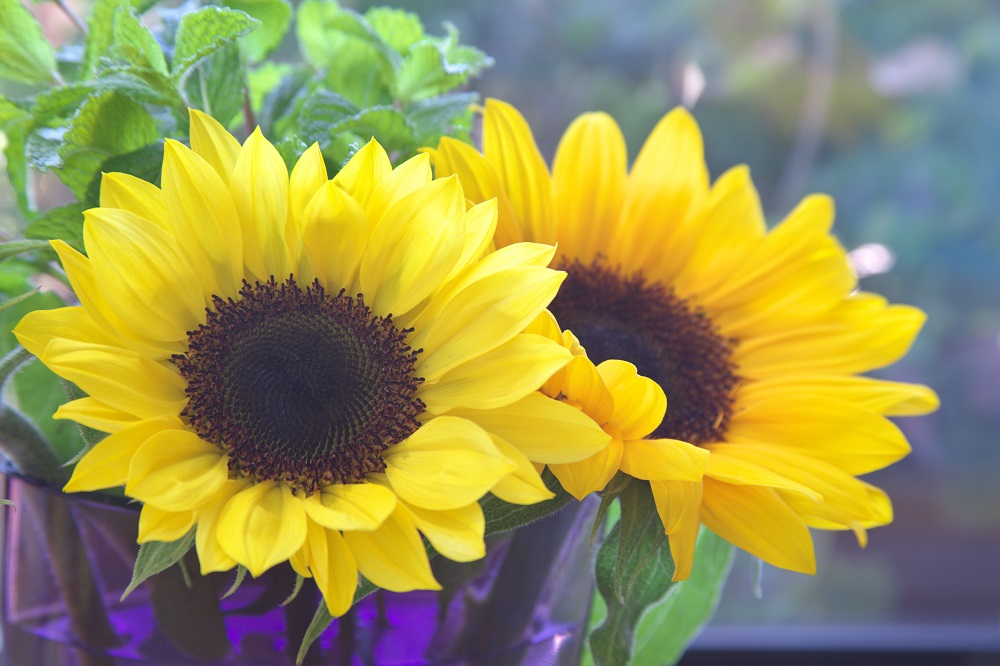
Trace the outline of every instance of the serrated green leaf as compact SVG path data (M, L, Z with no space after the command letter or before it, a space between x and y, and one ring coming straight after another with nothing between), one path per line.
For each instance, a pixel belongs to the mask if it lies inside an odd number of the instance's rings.
M95 88L92 82L76 82L45 91L36 96L31 108L31 114L37 124L46 124L54 120L64 118L73 114L88 97L95 93Z
M300 156L304 153L308 146L296 136L292 135L279 141L274 144L276 149L283 160L290 173Z
M0 0L0 77L21 83L32 84L52 83L58 80L55 58L50 44L45 40L38 22L19 0Z
M164 75L168 74L168 67L162 49L150 31L140 22L139 18L130 7L121 6L115 12L113 18L113 40L108 51L109 56L129 63L139 68L149 68Z
M699 533L691 575L687 580L678 582L661 602L651 607L643 616L636 629L633 656L634 664L649 663L674 664L682 656L686 647L697 635L714 613L732 564L734 547L725 540L703 527Z
M329 134L335 136L346 132L357 138L361 143L365 143L373 137L390 153L408 150L414 147L416 138L414 130L400 110L391 106L378 106L364 109L358 113L343 119L329 128Z
M556 494L554 498L533 505L515 505L503 501L491 494L484 496L480 501L485 517L485 536L506 532L533 523L554 513L570 502L574 498L565 491L550 470L546 469L542 474L542 479L550 491Z
M353 11L342 9L333 0L307 0L299 6L297 17L297 30L302 50L307 61L317 68L326 70L328 86L360 108L392 102L389 85L401 60L400 55L383 40L364 18Z
M89 185L83 201L84 209L100 206L100 191L101 173L110 173L115 172L129 174L157 186L160 185L161 170L163 158L164 143L161 139L134 151L112 157L105 161Z
M152 576L165 570L179 561L195 545L195 531L193 527L186 535L173 542L163 542L153 541L141 544L136 559L132 579L122 595L122 601L143 582Z
M93 84L95 91L102 92L116 92L143 103L170 107L180 112L181 117L186 118L187 106L178 91L172 77L149 67L141 67L120 61L102 59Z
M306 101L313 85L311 81L311 73L303 68L298 68L285 75L277 85L271 88L264 97L258 117L258 121L265 136L278 136L287 135L286 128L295 121L298 107Z
M19 210L23 216L27 216L29 212L29 199L26 187L27 179L27 161L25 155L26 142L29 133L33 126L33 121L30 115L23 115L9 121L2 127L7 143L4 153L6 162L8 180L15 195Z
M465 65L456 65L448 62L442 49L436 41L424 40L412 46L407 57L403 61L396 74L392 90L395 97L403 101L404 103L425 98L451 90L463 84L474 71Z
M86 207L78 202L51 209L30 221L24 232L27 238L39 240L33 242L61 239L77 249L82 249L83 211Z
M233 43L240 37L249 33L261 23L242 11L214 6L208 6L196 11L183 15L177 30L172 61L172 74L177 81L181 82L190 69L204 59L226 46Z
M0 95L0 129L8 122L24 116L29 112L20 105Z
M375 6L369 9L364 13L364 18L385 43L400 54L405 54L413 44L424 38L425 34L421 20L416 14L399 9Z
M235 9L242 11L261 22L261 26L248 35L241 42L243 52L250 62L259 62L281 43L290 25L292 16L292 8L287 0L224 0L223 4Z
M61 180L82 200L89 184L105 160L110 157L131 152L157 140L160 133L156 122L140 103L114 92L106 92L89 98L70 121L69 126L58 152L63 161L63 167L57 172Z
M340 95L327 90L320 89L313 92L306 97L299 112L298 133L301 139L308 144L319 141L321 145L325 144L330 137L331 128L345 120L357 114L359 110L352 102Z
M613 666L630 663L636 627L642 615L648 607L662 599L671 587L674 567L670 552L648 483L633 481L620 495L621 519L613 528L598 552L595 570L598 590L607 608L607 615L603 624L592 633L590 639L591 653L597 666Z
M7 242L0 243L0 262L12 257L27 252L47 250L49 246L47 242L38 240L16 240Z
M470 92L452 93L436 96L410 104L404 110L408 122L414 128L417 146L436 146L441 136L448 135L456 138L465 139L471 123L472 112L470 107L479 101L479 94Z
M230 124L240 111L245 99L245 88L240 54L237 45L228 43L200 61L184 82L187 98L193 107L201 109L225 126Z
M46 172L51 169L59 169L62 165L62 160L58 153L64 135L68 128L64 127L55 128L43 127L30 134L25 145L24 154L28 164L32 168L42 172Z
M92 78L96 70L99 59L107 53L114 40L114 15L120 8L129 6L129 2L125 0L95 0L91 8L88 20L88 33L86 38L84 54L81 69L80 78L84 80Z

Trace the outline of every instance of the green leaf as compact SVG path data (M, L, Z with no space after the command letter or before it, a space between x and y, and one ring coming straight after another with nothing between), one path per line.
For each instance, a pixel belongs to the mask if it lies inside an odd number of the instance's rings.
M296 666L301 666L311 646L332 623L335 618L330 614L325 601L321 601L316 612L305 632L296 657Z
M0 129L7 123L18 118L26 115L27 111L22 105L8 99L0 94Z
M179 561L195 545L195 531L193 527L186 535L173 542L163 542L153 541L141 544L136 559L132 579L121 597L122 601L143 582L152 576L165 570Z
M259 123L265 136L277 136L286 135L286 126L293 122L298 107L310 98L311 84L311 73L305 69L297 68L284 76L280 82L269 90L263 100L258 118Z
M51 47L42 34L41 26L19 0L0 0L0 78L28 84L44 84L58 81L55 58Z
M661 602L651 607L640 621L635 633L634 664L650 663L673 664L682 656L686 647L697 635L714 613L732 564L734 547L725 540L703 527L699 533L691 576L687 580L678 582Z
M323 145L329 140L332 127L357 114L359 110L355 105L342 96L327 90L320 89L307 96L304 100L299 114L298 133L303 141L308 145L318 141Z
M107 92L89 98L70 121L69 126L58 152L63 161L63 168L58 172L61 180L82 200L90 182L105 160L110 157L134 151L157 140L160 132L156 122L141 104L117 93Z
M241 42L243 51L249 61L254 63L259 62L281 43L290 25L292 16L292 8L287 0L224 0L224 4L230 7L244 12L261 23L260 27L251 33Z
M115 172L129 174L157 186L160 185L164 148L164 143L161 139L131 152L109 158L102 164L100 169L88 186L83 203L83 209L100 206L100 188L102 173L110 173Z
M167 63L160 46L150 31L140 22L139 18L130 7L121 6L115 11L113 21L113 40L108 53L110 57L125 61L139 68L148 68L166 75L168 71Z
M467 140L467 133L471 123L471 106L479 101L479 94L470 92L441 95L418 101L406 107L404 111L408 122L415 130L417 146L436 146L441 136L446 135Z
M352 11L341 9L333 0L307 0L299 6L297 17L297 29L301 47L306 60L315 67L326 70L328 86L361 108L378 104L389 104L392 100L388 85L401 61L400 55L384 41L363 17Z
M232 595L240 588L244 581L248 571L244 565L240 564L237 568L237 573L232 585L221 598L226 599Z
M293 169L299 158L305 151L308 146L296 136L292 135L277 142L274 145L279 154L282 158L289 172Z
M242 109L246 95L244 73L238 46L234 44L228 44L200 62L192 75L187 78L185 89L189 100L193 106L201 109L225 126L229 125Z
M674 567L667 542L648 483L634 481L620 494L621 519L613 528L598 552L595 570L598 590L607 608L607 616L603 624L590 635L591 654L598 666L613 666L630 663L636 626L646 609L663 598L670 588Z
M44 172L62 167L62 160L58 152L67 128L63 127L56 128L42 127L33 132L29 135L25 145L24 155L30 167L39 171Z
M86 38L84 56L80 76L81 80L91 79L94 74L99 60L102 56L106 55L114 40L114 17L119 8L128 7L128 0L96 0L92 6L88 20L88 33Z
M405 54L413 44L424 38L425 34L421 20L416 14L399 9L375 6L369 9L364 13L364 18L372 28L387 45L401 54Z
M48 250L49 246L47 242L36 240L17 240L0 243L0 261L27 252Z
M11 120L2 126L7 143L4 153L6 161L8 179L15 194L19 210L24 217L29 216L29 197L26 189L27 179L27 160L25 156L26 143L28 135L33 127L33 120L30 115L24 115Z
M261 23L242 11L214 6L207 6L197 11L184 14L177 30L172 61L172 72L175 79L181 82L191 68L220 49L235 42L238 38L249 33Z
M276 63L272 61L265 61L258 66L246 71L248 85L250 93L251 106L258 115L261 110L266 96L284 81L286 77L294 71L294 67L288 63Z
M549 490L555 494L555 498L531 505L520 505L510 504L501 500L494 495L488 494L480 500L485 518L485 536L510 531L529 524L553 514L571 501L573 497L563 489L560 483L547 468L542 474L542 478Z
M373 136L390 153L406 151L415 146L415 131L409 124L401 111L391 106L378 106L365 109L336 123L328 130L330 135L334 136L348 132L361 143L367 143Z
M47 124L55 120L65 118L73 114L87 98L94 94L96 89L92 82L77 82L50 89L37 95L31 108L31 113L37 126Z

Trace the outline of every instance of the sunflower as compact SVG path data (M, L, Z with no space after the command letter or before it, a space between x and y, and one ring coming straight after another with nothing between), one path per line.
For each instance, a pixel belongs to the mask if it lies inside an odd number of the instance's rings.
M773 565L800 572L816 571L810 528L853 530L864 547L867 529L891 522L892 506L885 492L857 478L899 460L910 451L904 435L885 417L925 414L937 408L937 396L927 387L873 379L859 374L891 364L907 352L926 318L921 311L860 291L843 249L830 233L835 208L828 196L808 196L772 230L766 227L758 196L745 166L733 167L710 185L698 125L683 108L668 113L650 135L629 172L625 143L617 124L604 113L588 113L575 120L560 141L550 174L523 117L511 105L488 99L484 113L483 152L445 138L434 152L436 175L458 174L472 203L498 198L497 247L524 241L558 243L557 266L570 274L550 308L561 325L575 332L595 363L622 358L662 387L670 403L664 419L651 430L651 439L691 443L710 452L703 481L656 480L657 458L630 461L627 472L649 482L676 564L675 580L689 576L699 524Z
M100 207L85 212L86 257L61 241L52 242L81 305L28 314L14 331L22 344L59 375L79 386L88 396L61 406L56 415L110 433L81 458L64 490L83 491L119 487L142 504L138 542L173 541L193 530L202 573L245 566L254 577L287 560L300 575L315 578L332 615L343 614L352 604L359 573L388 590L437 589L420 533L448 559L467 561L483 557L484 516L477 501L489 491L510 502L534 503L552 496L527 458L496 432L454 413L464 409L480 414L530 413L531 436L546 442L529 450L532 459L559 464L591 455L608 444L608 435L579 411L535 392L546 378L571 359L571 353L549 339L521 331L550 303L565 275L547 267L555 249L532 243L511 245L484 258L496 224L495 202L468 207L457 177L432 180L428 156L418 156L393 169L384 150L372 139L329 181L318 145L304 152L290 174L275 148L256 130L242 146L210 117L191 112L191 147L167 140L160 188L123 173L103 176ZM519 423L508 421L504 432L517 436Z
M612 438L609 445L586 459L574 462L547 465L565 489L580 501L590 493L602 490L619 470L631 476L647 480L701 482L709 456L707 450L682 441L649 437L662 421L667 407L667 399L661 387L654 381L637 373L637 366L625 361L610 358L595 366L572 331L561 331L554 317L546 310L525 331L539 334L563 346L573 354L573 359L546 381L541 390L547 396L570 404L592 418Z

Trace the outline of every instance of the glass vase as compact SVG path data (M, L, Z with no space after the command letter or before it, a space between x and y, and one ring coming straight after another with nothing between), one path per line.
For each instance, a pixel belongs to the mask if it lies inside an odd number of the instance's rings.
M290 603L284 604L295 586L295 575L287 565L276 567L257 579L248 578L231 596L225 596L234 581L233 573L200 576L193 551L181 563L149 579L123 600L137 550L138 510L124 499L94 494L66 494L31 479L9 474L6 479L7 496L17 507L4 510L3 641L0 662L3 666L236 665L291 666L320 597L309 580ZM443 591L397 594L378 590L337 621L315 642L304 663L308 666L336 665L469 664L488 666L541 665L568 666L579 662L593 588L591 530L597 507L592 497L514 532L489 538L486 559L462 565L437 558L431 561Z

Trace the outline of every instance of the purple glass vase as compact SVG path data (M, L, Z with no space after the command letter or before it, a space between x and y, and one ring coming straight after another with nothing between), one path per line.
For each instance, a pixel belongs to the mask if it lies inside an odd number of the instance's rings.
M320 598L314 585L308 580L292 602L282 605L295 586L295 575L287 565L276 567L257 579L248 578L233 595L222 598L235 580L232 573L200 576L193 552L179 565L152 577L122 601L137 550L138 511L123 499L94 494L69 495L29 479L10 474L6 481L7 496L17 508L5 508L4 534L2 666L246 665L290 666ZM307 655L305 665L474 664L478 666L569 665L579 661L593 587L590 529L596 513L596 502L573 503L549 517L518 530L488 539L488 555L481 561L461 565L436 557L432 562L443 591L399 594L379 591L359 603L320 637Z

